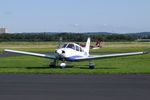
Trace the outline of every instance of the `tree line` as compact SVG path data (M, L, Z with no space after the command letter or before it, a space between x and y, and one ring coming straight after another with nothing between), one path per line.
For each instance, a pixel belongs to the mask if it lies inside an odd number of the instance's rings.
M96 41L98 39L102 41L134 41L140 38L150 38L150 35L147 35L143 37L142 35L132 34L97 34L99 33L95 34L90 34L86 33L88 34L82 33L59 33L55 34L45 33L12 33L14 34L10 33L6 33L4 34L0 34L0 40L1 42L8 41L32 41L30 42L35 41L59 41L59 38L62 37L63 39L63 41L70 41L81 42L86 41L87 37L91 37L92 42L93 41Z

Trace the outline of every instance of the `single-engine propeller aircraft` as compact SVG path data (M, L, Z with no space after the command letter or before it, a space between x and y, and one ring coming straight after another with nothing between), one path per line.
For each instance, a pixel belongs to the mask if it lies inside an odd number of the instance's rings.
M99 59L113 57L125 56L136 55L144 54L147 52L138 52L122 53L113 54L99 55L91 55L89 54L90 46L90 38L88 38L86 44L86 46L84 48L79 45L75 43L67 43L61 46L60 48L56 49L54 55L50 56L52 55L43 54L39 53L35 53L29 52L21 51L6 49L3 51L9 52L21 54L40 57L51 59L53 59L53 62L50 63L50 67L53 68L55 68L57 65L57 63L59 60L63 62L60 65L61 69L62 68L66 67L66 61L74 62L78 62L88 60L89 62L89 68L91 69L95 68L95 65L92 61L92 60L97 59Z

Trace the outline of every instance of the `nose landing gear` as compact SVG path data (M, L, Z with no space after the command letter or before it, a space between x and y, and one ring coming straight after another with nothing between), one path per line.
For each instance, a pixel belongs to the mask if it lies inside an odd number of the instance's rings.
M63 59L61 64L60 65L61 70L62 69L66 67L66 65L65 61L66 63L65 59Z
M60 64L60 68L62 68L62 69L66 67L66 62L65 64L64 62Z
M58 62L59 61L55 60L49 64L49 67L52 68L57 68L58 67ZM64 62L60 63L60 66L59 67L62 69L66 67L66 64L64 60L62 61Z

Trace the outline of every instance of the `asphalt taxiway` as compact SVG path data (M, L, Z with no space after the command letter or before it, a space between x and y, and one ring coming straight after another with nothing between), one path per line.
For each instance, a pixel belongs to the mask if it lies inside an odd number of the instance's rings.
M35 75L5 74L0 74L0 100L149 100L150 98L150 75L62 75L64 74L56 75L49 75L45 74Z

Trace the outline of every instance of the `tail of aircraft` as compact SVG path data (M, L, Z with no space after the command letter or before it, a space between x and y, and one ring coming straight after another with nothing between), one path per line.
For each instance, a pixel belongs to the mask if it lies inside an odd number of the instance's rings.
M85 49L84 49L88 56L89 56L90 44L90 38L88 38L86 44Z

